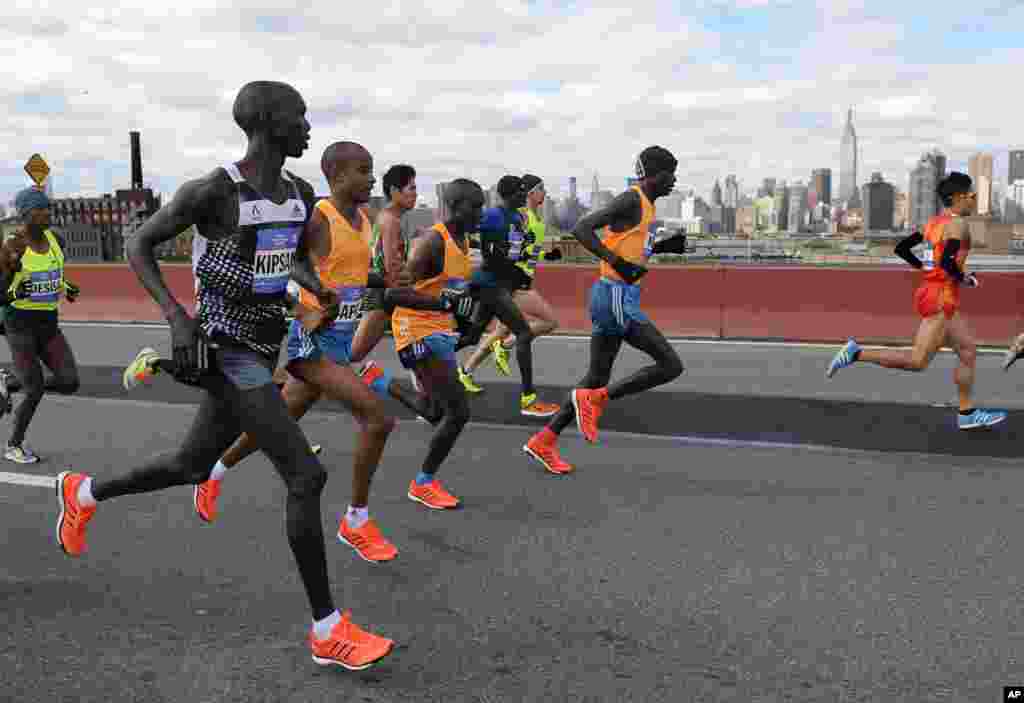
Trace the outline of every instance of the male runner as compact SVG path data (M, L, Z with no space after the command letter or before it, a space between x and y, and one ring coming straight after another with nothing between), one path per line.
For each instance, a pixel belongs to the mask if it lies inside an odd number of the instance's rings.
M404 367L414 371L425 393L439 401L443 409L443 416L431 440L421 471L410 483L407 497L435 509L450 509L459 506L459 500L445 489L436 477L436 473L469 419L470 411L467 397L456 373L457 316L466 320L473 312L469 299L464 297L472 271L467 235L479 224L484 202L483 190L474 181L457 178L446 187L444 195L450 216L445 223L435 225L429 233L415 240L407 266L413 288L387 289L386 300L395 305L392 322L396 350ZM460 301L456 307L439 305L447 295Z
M322 287L309 257L304 227L313 209L313 188L282 169L286 157L299 157L308 146L310 126L305 117L306 104L296 90L287 84L260 81L245 85L236 98L233 117L249 138L245 158L183 185L170 203L149 219L130 242L129 263L170 322L175 378L204 390L199 411L180 449L152 459L127 474L107 480L96 480L82 473L61 472L56 484L60 510L56 533L64 552L76 557L85 551L87 526L101 502L115 497L204 482L215 462L243 431L253 435L287 486L286 532L312 611L310 645L315 663L362 670L389 654L394 642L363 630L335 608L327 572L320 499L327 476L273 384L271 374L286 327L281 305L289 274L326 308L339 304L337 294ZM197 319L190 317L168 289L154 254L154 246L172 239L193 223L209 241L196 270L201 281Z
M524 249L530 244L526 231L524 218L518 209L526 204L526 190L520 177L507 175L498 180L497 189L502 204L498 207L486 209L479 224L480 248L483 264L473 275L472 281L479 291L480 300L479 317L473 321L472 329L460 339L458 348L479 342L480 336L494 318L505 325L516 337L515 345L522 382L520 405L521 414L534 417L549 417L559 410L557 405L538 401L533 381L532 345L535 335L516 304L512 292L529 288L532 280L517 264L530 256Z
M23 440L45 391L66 395L75 394L79 388L79 377L75 357L59 325L59 307L62 294L74 303L80 290L65 277L65 243L62 237L50 228L50 205L48 197L40 188L29 187L18 193L14 202L25 229L4 245L7 251L0 274L0 289L4 296L6 337L12 356L15 378L8 378L6 371L0 372L0 403L5 413L10 402L10 393L21 389L25 397L14 412L12 431L5 448L4 459L24 464L39 462L39 458ZM52 371L54 377L44 381L43 363ZM16 252L20 252L16 259L10 257Z
M558 321L553 309L534 287L537 262L541 260L556 261L561 259L561 250L555 247L549 253L542 250L546 232L546 224L543 218L542 209L546 194L543 181L538 176L527 174L522 177L523 186L527 191L527 206L520 209L520 214L525 218L527 235L522 260L516 264L526 275L529 282L525 287L512 292L516 304L527 319L535 338L552 333L558 328ZM478 393L484 390L475 383L472 374L479 365L492 351L498 372L503 375L511 374L508 351L511 347L511 336L507 327L499 322L495 330L483 339L465 365L459 368L460 379L468 392Z
M945 210L928 222L923 235L915 233L901 242L895 252L913 267L924 271L923 281L914 294L915 308L922 319L911 350L864 350L853 338L836 354L826 370L826 377L831 379L838 370L860 361L873 363L883 367L912 371L924 371L942 346L951 346L961 362L953 377L959 392L958 426L962 430L993 426L1005 420L1008 413L974 408L972 398L977 352L974 336L960 312L960 286L977 287L979 283L975 274L964 271L971 244L970 233L966 217L974 211L976 200L971 177L959 172L952 172L939 183L937 191ZM911 253L910 248L926 240L928 248L923 262Z
M282 391L291 416L298 421L324 393L349 407L361 428L354 462L351 505L339 524L338 539L354 548L364 560L377 563L397 557L397 550L386 540L368 513L369 488L387 438L395 424L380 401L350 369L348 353L362 314L363 297L368 286L383 287L384 279L370 270L370 223L362 207L368 200L374 182L372 156L362 146L347 141L329 145L322 155L321 166L332 196L318 202L306 228L306 242L322 285L336 292L341 305L326 311L314 296L300 287L295 319L290 324L287 346L287 378ZM244 433L212 470L210 479L196 486L193 504L198 515L206 522L214 521L225 471L258 450L254 437Z
M598 421L608 401L639 393L671 381L683 373L683 365L677 353L659 330L640 309L640 286L636 283L647 271L645 264L651 255L663 253L678 253L685 250L685 236L680 234L655 242L655 200L672 192L676 179L677 160L666 148L651 146L642 151L634 164L639 183L613 200L609 206L581 219L574 230L573 236L601 260L600 276L591 289L590 311L593 325L588 373L544 429L532 436L522 449L554 474L567 474L574 467L561 459L557 445L557 437L575 418L581 432L588 441L597 442ZM609 386L612 367L624 341L653 358L654 363ZM599 238L595 230L603 227L603 237Z

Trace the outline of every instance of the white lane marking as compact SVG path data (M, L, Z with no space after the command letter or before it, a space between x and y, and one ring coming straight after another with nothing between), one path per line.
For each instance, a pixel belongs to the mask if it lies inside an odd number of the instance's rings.
M46 488L51 490L55 487L56 476L44 476L27 474L4 472L0 472L0 483Z
M667 340L674 345L697 345L780 348L794 348L836 351L842 346L843 342L827 343L715 339L693 339L673 337ZM169 330L168 325L161 323L137 323L62 321L61 327L108 329ZM578 342L589 342L591 336L581 335L552 335L536 339L537 343L547 343L556 344L563 341ZM880 349L907 350L913 348L908 345L870 345L861 345L865 349ZM984 354L1004 354L1008 347L978 347L977 352ZM943 349L939 353L953 353L947 349Z

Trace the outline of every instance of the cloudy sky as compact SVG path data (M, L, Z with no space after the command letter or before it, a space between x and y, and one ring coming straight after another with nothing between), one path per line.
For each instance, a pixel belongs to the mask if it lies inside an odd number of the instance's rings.
M490 186L505 172L536 171L554 192L567 192L569 176L576 176L586 200L596 172L603 188L621 189L637 152L651 143L667 146L680 158L679 184L707 194L714 180L735 172L746 190L767 176L807 180L813 167L832 167L837 188L839 137L847 107L853 106L863 159L861 181L877 170L905 189L907 172L923 151L938 146L957 168L977 149L996 154L996 181L1006 181L1006 150L1024 147L1020 66L1024 64L1024 4L1018 0L903 0L886 2L849 0L654 0L650 3L495 0L460 0L347 2L248 0L125 0L94 5L88 0L8 0L0 11L0 61L5 68L0 94L5 117L0 129L0 203L29 182L21 167L32 152L41 152L51 165L56 195L97 194L129 185L129 129L142 131L144 180L167 195L185 181L244 154L244 136L231 120L231 100L245 82L258 79L286 80L301 90L311 110L312 148L289 167L326 193L318 165L320 153L332 140L359 140L375 155L378 179L393 162L411 162L420 173L420 191L432 202L434 182L465 175Z

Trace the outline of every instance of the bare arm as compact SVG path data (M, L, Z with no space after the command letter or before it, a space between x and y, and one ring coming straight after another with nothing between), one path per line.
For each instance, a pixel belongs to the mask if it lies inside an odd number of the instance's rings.
M397 285L398 274L405 265L402 254L401 220L388 214L384 214L379 220L380 234L384 260L384 267L386 272L387 286L392 287Z
M172 294L163 277L155 255L155 247L176 237L194 224L203 223L216 224L216 208L228 194L230 181L224 182L214 174L205 178L185 183L170 202L144 223L129 243L127 249L128 262L140 281L160 308L166 319L185 314L185 310Z
M441 235L436 232L431 233L415 240L406 267L406 271L413 284L437 275L437 260L444 257L444 243ZM441 299L423 295L417 292L412 287L388 288L385 295L387 304L414 309L434 311L444 311L445 309Z
M595 231L616 222L629 221L640 206L639 197L635 191L630 190L619 195L606 207L586 216L579 221L573 231L573 235L586 249L605 262L611 263L618 257L605 246Z

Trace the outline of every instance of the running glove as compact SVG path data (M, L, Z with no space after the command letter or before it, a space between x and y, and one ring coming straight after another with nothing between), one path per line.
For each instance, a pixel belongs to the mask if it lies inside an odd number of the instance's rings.
M974 273L968 273L965 277L964 284L968 287L975 288L980 287L980 281Z
M563 257L561 250L557 248L553 248L552 250L543 254L543 260L548 261L560 261Z
M617 255L609 264L627 283L634 284L647 273L647 268L641 265L630 262Z
M73 283L67 280L64 281L65 293L68 302L75 303L81 291L79 287Z

